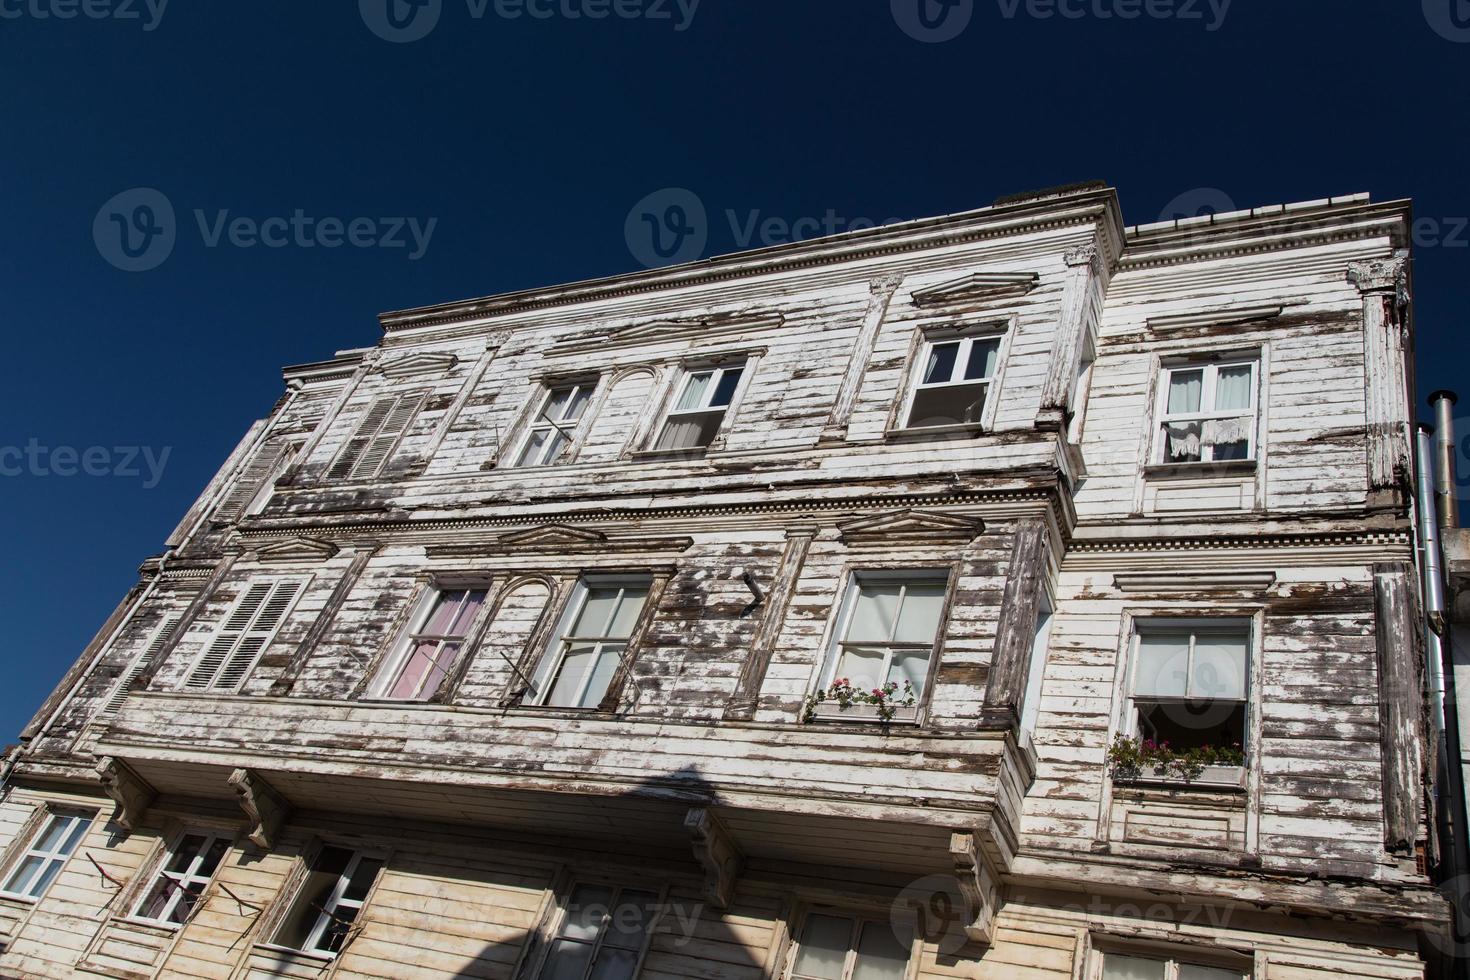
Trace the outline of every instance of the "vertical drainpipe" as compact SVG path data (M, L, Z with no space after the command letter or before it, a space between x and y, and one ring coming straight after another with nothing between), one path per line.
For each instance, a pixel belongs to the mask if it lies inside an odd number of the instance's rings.
M1439 521L1441 528L1460 528L1457 492L1455 420L1452 413L1458 397L1448 390L1438 390L1428 397L1435 414L1436 495Z

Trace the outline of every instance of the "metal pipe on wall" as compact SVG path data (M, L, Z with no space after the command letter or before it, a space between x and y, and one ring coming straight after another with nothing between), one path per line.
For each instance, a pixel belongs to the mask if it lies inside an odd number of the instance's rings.
M1457 450L1453 408L1457 402L1457 396L1449 390L1438 390L1428 397L1435 414L1435 437L1436 479L1435 486L1439 523L1442 528L1460 528L1457 494L1458 486L1456 467L1456 454Z

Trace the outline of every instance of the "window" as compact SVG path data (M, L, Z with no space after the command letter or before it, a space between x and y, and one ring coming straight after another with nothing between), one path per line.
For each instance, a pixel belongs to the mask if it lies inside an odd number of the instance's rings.
M291 907L276 934L276 944L301 951L335 954L341 950L365 903L368 894L384 865L384 859L335 846L323 846L315 857Z
M1246 726L1249 629L1246 623L1229 621L1199 621L1195 622L1141 621L1134 637L1134 665L1132 685L1131 735L1166 743L1174 750L1208 747L1231 749L1244 747Z
M119 677L110 695L97 715L99 720L107 720L116 716L128 696L133 682L156 658L169 641L182 621L182 616L169 616L154 634L146 648L132 661Z
M1109 952L1103 956L1102 980L1250 980L1250 970L1192 964L1173 959L1158 959Z
M906 424L910 428L980 423L992 381L998 364L1001 338L996 335L926 342L920 358Z
M678 398L669 412L661 434L655 446L659 450L694 449L707 447L714 441L737 392L746 365L742 364L691 371L683 381Z
M534 420L514 465L518 467L545 465L557 462L572 443L577 426L584 413L595 383L580 383L552 389L546 394L542 407Z
M801 929L790 971L792 980L902 980L907 971L912 945L912 935L897 932L894 924L888 921L824 912L807 915Z
M351 438L347 441L328 473L330 479L370 479L380 474L403 434L416 415L425 399L423 394L378 397L370 405Z
M653 925L659 913L659 896L656 892L593 884L578 884L572 888L539 974L540 980L631 980L636 975Z
M1023 731L1034 732L1039 711L1050 636L1054 614L1050 601L1044 596L1038 608L1037 623L1034 634L1033 645L1027 677L1027 686L1023 697L1021 727Z
M1161 423L1155 461L1161 463L1217 462L1254 459L1257 398L1257 365L1255 360L1164 368L1161 390Z
M923 696L930 664L937 650L938 631L947 587L947 577L942 573L922 573L903 575L856 573L849 588L840 621L838 639L829 655L824 687L839 679L847 679L855 689L870 690L891 682L897 684L901 693L905 683L911 684L916 699Z
M372 696L395 700L423 701L432 698L440 689L458 661L472 626L484 605L487 593L485 589L459 588L432 591L412 619L407 634L400 640L371 689Z
M230 845L229 839L217 835L190 833L183 836L157 872L152 885L139 902L134 912L134 917L163 923L182 924L188 919L201 893L208 885Z
M46 891L77 847L91 824L92 814L54 812L46 816L40 830L26 849L20 855L5 879L0 893L26 899L39 899Z
M625 651L648 595L651 582L645 577L610 578L598 577L578 581L551 646L531 680L534 703L562 707L595 708L600 704Z
M191 690L237 691L261 653L268 646L305 587L305 582L297 580L252 581L229 615L218 627L208 647L188 675L184 686Z
M1095 361L1095 341L1089 336L1086 341L1069 401L1069 415L1067 431L1067 441L1074 444L1081 442L1094 371Z

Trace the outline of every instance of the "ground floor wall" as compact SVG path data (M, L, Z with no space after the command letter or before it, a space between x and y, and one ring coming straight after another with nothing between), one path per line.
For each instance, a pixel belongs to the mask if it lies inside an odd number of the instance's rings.
M359 815L297 813L266 849L243 837L239 811L222 804L158 802L132 833L111 822L111 802L94 795L15 787L0 805L0 881L7 884L56 813L90 818L63 864L39 897L0 896L0 977L195 978L553 978L584 976L576 956L589 941L608 952L595 978L741 980L802 975L844 980L923 980L960 977L981 980L1096 980L1109 953L1233 969L1253 980L1340 980L1349 977L1407 980L1424 976L1409 934L1367 924L1329 923L1228 909L1187 909L1152 895L1098 897L1067 888L1010 888L989 945L971 943L952 912L963 899L951 881L904 880L860 870L860 842L851 868L750 865L723 907L706 892L704 875L693 857L609 840L606 827L581 841L508 840L488 831L460 826L398 823ZM382 860L355 910L336 906L352 922L335 957L286 950L293 909L320 883L313 875L326 846ZM223 857L182 925L167 925L137 915L185 835L220 835ZM589 895L602 897L612 912L640 896L662 911L650 928L631 910L622 941L577 909ZM801 960L815 932L850 927L848 955Z

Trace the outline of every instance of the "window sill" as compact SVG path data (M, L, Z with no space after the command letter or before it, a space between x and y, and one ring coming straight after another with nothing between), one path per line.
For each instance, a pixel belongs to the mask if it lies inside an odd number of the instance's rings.
M890 442L919 441L950 436L964 436L977 437L985 431L982 423L958 423L960 424L890 429L885 431L884 440Z
M19 906L24 906L28 907L38 904L40 900L39 898L10 893L0 893L0 902L9 903Z
M313 966L329 964L336 958L336 954L319 952L311 952L289 948L270 943L254 943L253 948L255 953L274 957L287 962L295 962Z
M1149 788L1161 788L1185 790L1235 791L1244 792L1247 770L1244 766L1205 766L1199 776L1187 781L1175 775L1151 773L1128 779L1113 776L1115 785Z
M817 705L812 709L812 722L827 722L879 724L885 723L878 713L878 706L871 704L850 704L845 707L835 702L829 701ZM894 714L886 723L913 725L918 723L918 706L894 707Z
M1215 462L1172 463L1147 465L1144 469L1144 476L1148 479L1205 479L1217 477L1241 477L1253 475L1257 468L1257 461L1253 459Z
M657 449L634 450L629 457L635 461L665 459L684 457L694 460L702 460L709 453L709 447L697 447L693 448Z

